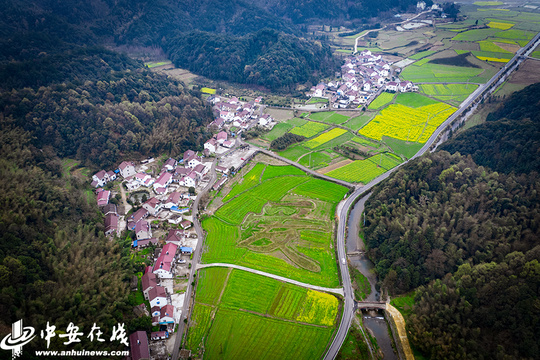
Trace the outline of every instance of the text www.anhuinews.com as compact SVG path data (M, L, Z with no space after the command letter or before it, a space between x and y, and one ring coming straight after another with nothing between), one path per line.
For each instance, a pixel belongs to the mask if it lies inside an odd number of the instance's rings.
M44 350L42 351L35 351L35 356L94 356L98 357L103 356L128 356L130 352L128 351L94 351L80 350L58 351L54 351Z

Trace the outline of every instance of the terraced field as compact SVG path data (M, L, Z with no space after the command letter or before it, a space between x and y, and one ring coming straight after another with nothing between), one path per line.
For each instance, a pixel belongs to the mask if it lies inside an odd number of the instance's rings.
M246 180L234 186L231 192L237 196L228 199L215 213L213 217L205 219L202 224L207 233L202 259L202 263L222 262L242 265L309 283L330 287L338 285L337 267L332 239L334 208L346 193L347 189L339 185L310 177L289 166L275 166L258 164L246 175L252 187L247 189ZM310 231L311 236L306 236L306 231ZM241 186L242 191L234 189Z
M368 107L368 109L379 109L392 101L394 97L394 94L386 92L382 92L374 101L372 101Z
M442 101L451 102L456 105L462 102L472 93L478 88L478 85L472 84L422 84L418 86L423 93L431 96Z
M332 295L310 290L244 271L221 268L208 268L199 271L199 278L196 290L194 311L189 326L186 345L195 354L202 354L204 348L204 359L314 359L322 356L337 323L338 299ZM209 287L214 294L224 294L211 303L205 303ZM215 283L216 278L225 279L225 282ZM209 276L209 271L215 274Z
M436 128L446 120L456 109L448 104L440 103L413 108L399 104L394 104L382 110L381 113L359 131L359 134L377 140L382 140L382 136L387 136L398 139L403 140L423 143L427 141Z

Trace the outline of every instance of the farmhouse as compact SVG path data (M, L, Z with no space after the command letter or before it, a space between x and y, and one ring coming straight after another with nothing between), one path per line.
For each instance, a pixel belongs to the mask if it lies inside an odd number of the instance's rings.
M138 331L133 333L129 336L130 350L131 360L146 360L150 359L149 345L147 335L145 331Z
M172 180L172 174L168 172L163 172L157 179L155 183L153 185L155 191L159 188L165 188L165 189L171 184Z
M172 278L174 274L172 274L174 262L175 257L178 246L171 243L167 243L163 248L154 266L153 271L158 277L163 278Z
M215 153L216 149L216 145L217 145L216 141L214 138L210 138L204 145L204 149L206 149L211 153Z
M156 286L149 290L149 295L148 299L150 303L150 307L152 308L157 307L161 308L167 304L167 297L166 290L164 287L160 286Z
M142 290L144 295L145 300L149 300L149 293L151 289L159 285L159 280L157 276L152 272L147 270L145 274L141 277Z
M152 197L143 204L142 207L148 211L150 215L155 216L159 213L163 206L161 202L161 201L154 197Z
M178 245L183 241L185 237L185 233L184 230L174 229L170 229L168 234L167 235L166 239L166 243L172 243Z
M94 187L103 187L107 182L107 174L104 170L100 170L100 171L93 175L92 180L93 178L92 185Z
M147 210L143 208L141 208L131 215L128 221L128 229L133 230L134 230L137 223L148 216L149 214Z
M221 144L225 141L226 141L228 137L226 132L225 131L221 131L216 135L216 139L217 143Z
M167 339L169 336L169 335L168 331L158 331L154 332L151 332L150 339L154 341Z
M135 227L135 231L137 239L138 240L151 238L152 234L151 228L150 224L146 221L142 220L137 223Z
M174 206L178 206L179 203L182 198L182 195L178 192L172 192L167 199L163 202L163 206L168 209L172 208Z
M118 224L119 216L115 214L111 213L105 216L105 235L111 235L115 233L118 234L119 230L118 228Z
M103 207L109 203L110 196L111 192L106 190L99 192L97 196L97 203L98 207Z
M175 159L171 158L170 158L164 163L163 168L167 171L171 171L175 168L177 163Z
M161 308L160 313L160 317L159 324L161 325L165 325L170 329L174 327L174 317L175 309L173 305L168 304Z
M135 174L136 173L135 168L135 164L132 162L123 161L119 166L119 171L122 176L122 177L126 178Z

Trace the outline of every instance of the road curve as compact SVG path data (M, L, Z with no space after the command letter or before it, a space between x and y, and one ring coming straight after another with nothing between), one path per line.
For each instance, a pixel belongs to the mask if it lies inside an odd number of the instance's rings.
M212 267L224 267L237 269L264 276L295 285L319 291L332 293L341 295L345 295L342 288L328 288L309 284L301 282L280 276L238 265L233 264L221 263L211 263L209 264L199 264L196 266L197 270L200 269Z

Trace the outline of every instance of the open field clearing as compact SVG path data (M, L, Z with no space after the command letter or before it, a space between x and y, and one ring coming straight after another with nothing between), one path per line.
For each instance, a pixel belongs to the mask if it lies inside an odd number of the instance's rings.
M263 171L265 168L265 164L259 163L245 175L241 181L235 185L231 191L227 194L223 200L225 202L231 199L239 194L260 183L260 178Z
M328 344L337 322L338 299L332 295L310 290L262 276L239 270L223 268L207 268L199 271L199 278L196 290L196 301L189 326L186 344L195 354L201 355L204 348L204 358L217 359L310 359L320 357ZM219 294L223 293L221 300L211 305L203 303L197 293L213 286L212 292ZM228 279L225 283L214 283L211 278ZM210 277L206 274L210 270L221 274Z
M408 66L401 73L402 79L414 82L461 82L474 81L476 76L480 75L484 70L480 68L463 67L448 65L443 65L435 64L430 62L419 67L413 66Z
M305 146L310 149L313 149L334 139L342 135L347 132L347 130L339 128L335 128L314 138L304 143L304 147Z
M482 51L493 52L498 53L496 52L506 53L510 53L512 52L508 51L497 45L494 42L490 41L479 41L480 49Z
M303 156L303 157L298 160L299 164L310 168L315 168L328 165L332 159L331 156L323 152L313 152Z
M279 155L284 157L290 160L296 161L301 157L309 152L310 150L306 148L301 145L293 145L295 146L290 146L286 149L280 152L278 152Z
M409 56L409 59L418 60L422 59L431 55L437 52L438 51L431 50L429 51L423 51L415 54L411 56Z
M303 136L307 138L309 138L327 129L329 126L327 125L315 122L308 122L302 126L296 127L289 132L291 133Z
M266 165L260 185L255 183L259 180L250 178L259 173L259 163L246 175L251 183L256 185L243 192L235 191L236 186L242 187L243 182L234 186L231 191L240 195L227 202L216 211L213 217L204 219L203 226L208 233L202 258L202 263L222 262L242 265L298 280L324 286L338 286L337 267L332 239L334 208L347 192L346 188L336 184L302 175L297 177L298 171L289 166L278 166ZM322 236L308 237L302 235L309 230Z
M394 98L394 94L392 93L387 92L383 92L373 101L372 101L368 107L368 109L373 109L377 110L391 102Z
M350 119L345 123L342 125L344 126L351 129L352 130L357 131L366 124L374 117L375 113L368 113Z
M479 85L473 84L420 84L419 87L421 91L425 94L433 97L442 101L449 102L457 106L467 98Z
M268 141L272 141L288 132L292 129L294 128L294 126L285 122L280 122L273 127L271 131L263 135L262 138L268 140Z
M306 103L309 104L324 103L328 103L328 99L326 98L313 97Z
M382 174L388 170L398 165L402 161L392 154L379 154L364 160L358 160L339 168L326 173L326 175L339 179L352 182L356 182L367 183L376 177Z
M418 108L429 105L440 104L437 101L417 93L411 92L406 93L401 93L397 94L395 102L397 104L399 104L414 108Z
M309 118L314 120L328 123L333 124L340 124L348 120L349 118L348 116L336 113L337 112L318 112L310 114Z
M393 104L386 108L368 124L359 131L359 134L377 140L382 140L382 136L387 136L398 139L415 142L425 142L437 127L449 117L456 109L445 103L437 103L416 108L412 108L399 104Z
M499 29L490 28L486 29L475 29L462 32L453 37L452 40L457 41L475 41L484 40L490 37L497 36L503 32Z

